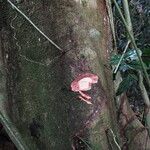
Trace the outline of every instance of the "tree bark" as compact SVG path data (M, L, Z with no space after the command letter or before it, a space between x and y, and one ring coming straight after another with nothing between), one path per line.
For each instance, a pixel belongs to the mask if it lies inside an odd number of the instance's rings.
M114 102L114 98L113 81L111 75L111 70L109 64L110 53L112 48L110 26L106 6L104 0L50 0L52 1L44 0L39 1L34 0L30 1L22 1L17 4L18 8L24 12L43 32L59 46L63 50L59 50L46 39L17 12L11 8L9 4L5 1L3 11L8 13L4 14L4 20L1 32L1 69L4 73L1 78L6 82L1 93L4 97L1 101L1 111L6 118L14 125L18 133L29 149L34 150L40 149L49 150L49 149L56 150L78 150L95 149L93 150L119 149L117 143L120 141L116 138L119 137L116 110ZM71 84L80 74L91 73L99 76L98 83L92 85L92 89L87 92L92 98L92 106L79 99L79 93L71 91ZM111 131L112 135L107 133ZM113 136L116 136L115 141Z

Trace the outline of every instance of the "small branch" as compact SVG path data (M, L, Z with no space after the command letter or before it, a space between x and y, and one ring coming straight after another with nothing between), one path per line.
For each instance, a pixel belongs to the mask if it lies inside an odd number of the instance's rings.
M140 71L138 72L139 76L139 85L142 96L144 101L145 107L145 114L146 124L148 128L149 136L150 134L150 101L148 95L148 94L143 83L143 77L141 72Z
M139 78L139 86L141 91L142 97L144 101L145 105L145 110L147 110L145 115L146 119L146 123L148 127L149 134L150 136L150 110L149 112L150 105L150 101L148 95L148 94L145 87L143 83L143 77L141 71L138 72ZM129 5L127 0L123 0L124 11L125 13L125 17L128 27L129 30L133 38L134 38L132 26L131 18L130 18ZM128 38L129 40L129 37Z
M55 43L44 33L29 19L31 18L29 18L19 9L9 0L6 1L13 7L11 8L13 8L23 16L35 29L43 36L53 45L58 49L61 51L64 51Z
M106 5L109 18L111 28L113 39L114 45L114 49L117 50L117 45L116 47L117 44L116 43L115 30L113 16L112 7L111 0L106 0Z
M132 24L130 14L129 7L128 0L122 0L124 10L126 22L130 31L130 32L133 36Z
M129 45L130 41L128 41L126 46L120 59L114 71L114 74L116 74L121 63L123 59Z
M124 25L125 25L125 27L128 33L130 39L133 45L133 46L135 49L139 60L143 70L145 78L150 89L150 80L146 69L142 59L139 52L139 48L137 46L133 35L130 30L126 21L122 13L120 8L119 7L119 6L116 1L117 0L113 0L114 3L120 15Z
M145 101L145 105L146 103L147 107L150 107L150 103L149 98L147 92L143 83L143 78L141 73L139 70L139 85L141 88L140 87L143 97L145 97L144 99Z

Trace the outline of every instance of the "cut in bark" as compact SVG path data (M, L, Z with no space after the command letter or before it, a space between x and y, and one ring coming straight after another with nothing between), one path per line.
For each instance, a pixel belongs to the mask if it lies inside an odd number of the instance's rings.
M8 97L4 103L11 120L21 134L23 139L30 149L61 149L69 150L74 147L76 149L88 149L86 147L107 149L108 145L107 137L105 131L116 123L110 117L109 105L112 96L107 96L106 94L109 90L107 87L107 82L106 77L109 81L110 77L106 76L105 71L109 74L111 73L103 67L108 61L109 51L110 45L109 40L104 40L109 38L109 25L107 17L106 7L104 2L90 1L84 2L67 0L53 0L51 1L45 1L37 3L37 1L28 2L26 1L18 4L19 8L29 16L32 21L34 21L43 32L58 45L63 49L63 52L54 47L45 39L25 20L9 6L7 10L9 12L6 17L7 26L4 26L1 31L2 47L4 64L5 68L7 84L7 93ZM80 100L76 94L72 91L70 86L72 81L80 74L88 73L95 74L100 78L97 84L93 84L91 90L85 92L91 97L93 105L88 105ZM30 7L30 13L25 12Z
M3 97L0 97L0 110L7 119L10 126L15 128L15 136L19 136L19 138L29 149L34 150L40 149L49 150L80 150L93 149L95 150L118 149L118 129L116 113L116 108L114 104L114 94L112 76L109 63L110 52L112 48L110 26L105 1L101 0L49 0L43 0L39 1L34 0L30 1L21 1L17 5L43 32L61 48L61 50L57 48L48 41L16 11L5 1L3 2L3 10L6 14L3 13L3 22L1 30L1 54L1 71L4 72L1 77L3 84L1 84L2 90L0 91ZM77 93L71 90L71 83L81 74L87 73L93 74L98 77L97 83L88 79L89 83L85 96L82 90L78 90L84 100L89 94L92 101L92 105L88 105L80 100ZM107 131L111 131L112 135L110 137ZM19 150L21 148L16 144ZM16 141L12 138L14 142Z

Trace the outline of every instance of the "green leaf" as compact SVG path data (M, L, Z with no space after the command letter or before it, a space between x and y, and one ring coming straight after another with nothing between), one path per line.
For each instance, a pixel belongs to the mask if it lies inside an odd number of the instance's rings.
M125 63L121 63L120 68L119 66L119 71L125 72L126 71L129 69L128 65Z
M142 70L142 69L141 65L139 61L132 61L128 63L127 64L128 68L135 70Z
M147 48L143 49L142 53L143 51L142 57L143 61L147 66L148 68L150 65L150 48Z
M127 60L133 61L134 60L138 60L138 56L137 55L136 50L132 49L130 50L126 53L124 58ZM142 51L140 50L138 50L140 54L140 57L142 55Z
M150 56L150 47L146 48L145 48L142 50L143 54L142 53L143 56L147 55L145 56Z
M121 57L121 55L117 54L119 55L114 55L112 56L110 61L111 65L117 65L118 64Z
M117 96L128 90L133 84L134 82L138 80L136 76L134 74L130 74L125 78L124 78L122 82L120 84L118 89L116 93Z

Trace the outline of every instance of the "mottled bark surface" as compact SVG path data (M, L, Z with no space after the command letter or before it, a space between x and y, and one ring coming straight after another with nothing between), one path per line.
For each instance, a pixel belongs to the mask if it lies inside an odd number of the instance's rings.
M109 58L109 54L111 50L111 41L109 25L105 2L102 0L82 0L45 0L37 1L33 0L31 1L21 1L17 6L30 17L31 20L58 45L62 48L62 52L56 48L43 37L21 16L7 4L4 2L5 7L7 14L4 14L4 21L1 31L1 58L2 62L1 69L6 74L0 77L6 79L6 88L4 88L3 93L6 94L1 103L1 109L3 113L8 115L17 128L28 147L33 150L42 149L47 150L51 149L58 150L67 150L74 149L78 150L91 148L96 150L103 149L109 149L109 144L106 131L111 128L117 136L116 127L113 99L113 95L111 75L108 63ZM83 73L92 73L99 76L99 80L88 93L92 98L92 105L89 105L79 99L77 93L72 92L70 87L71 83L78 75Z

